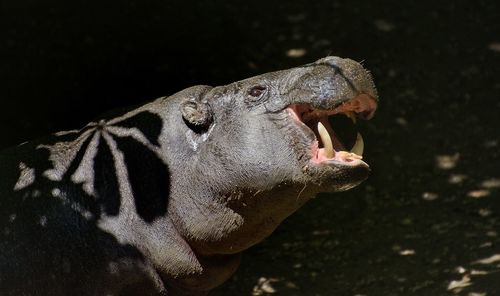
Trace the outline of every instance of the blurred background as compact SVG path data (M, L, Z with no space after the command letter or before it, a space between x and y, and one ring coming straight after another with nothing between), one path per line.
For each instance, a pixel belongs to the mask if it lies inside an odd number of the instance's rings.
M366 143L366 158L373 171L370 179L354 190L338 194L319 196L288 219L268 240L244 253L242 264L235 277L212 293L217 296L242 295L355 295L378 296L401 295L450 295L483 296L500 295L500 155L500 1L349 1L345 0L235 1L168 1L150 0L72 1L0 0L0 149L56 131L77 128L109 109L137 104L198 84L221 85L265 72L297 66L328 55L346 56L361 62L373 73L381 99L377 117L361 127Z

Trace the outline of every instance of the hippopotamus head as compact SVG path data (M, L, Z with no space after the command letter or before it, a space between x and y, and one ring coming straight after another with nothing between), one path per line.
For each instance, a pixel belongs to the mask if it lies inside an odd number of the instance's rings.
M271 233L280 222L318 192L335 192L352 188L368 177L369 167L362 159L363 141L359 133L352 149L346 149L336 132L336 127L330 124L329 117L346 115L351 118L371 119L377 107L377 94L371 75L358 63L352 60L335 57L327 57L310 64L287 70L268 73L220 87L197 86L177 94L179 127L169 147L176 146L174 162L181 172L172 178L173 189L188 200L175 200L177 222L194 245L203 245L198 249L210 253L236 253L258 242ZM176 178L182 181L182 185L176 186Z

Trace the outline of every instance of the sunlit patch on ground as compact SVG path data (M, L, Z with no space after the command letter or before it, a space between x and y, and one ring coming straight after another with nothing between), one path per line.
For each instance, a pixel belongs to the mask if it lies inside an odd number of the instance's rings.
M481 290L480 285L474 283L482 277L492 274L496 277L500 271L500 255L495 253L494 255L472 262L471 265L480 268L467 268L460 266L455 269L455 272L462 276L460 279L450 281L447 287L448 290L456 294L471 296L472 295L476 296L479 295L488 295L484 292L473 292L468 290L463 291L468 287L476 286L472 288L476 290ZM489 268L489 270L479 269L482 268Z
M480 186L484 188L490 189L495 188L500 188L500 179L496 178L493 178L482 181Z
M292 58L298 58L303 57L307 53L306 49L302 48L291 48L293 49L289 49L286 53L286 56Z
M490 195L490 191L488 190L482 189L478 189L480 190L473 190L468 192L467 195L468 196L472 198L477 198L475 199L486 197Z
M253 296L258 296L278 293L282 295L287 295L290 291L297 290L296 284L288 280L282 278L270 277L260 277L257 281L257 283L253 286L252 291L250 295Z
M424 192L422 195L422 197L424 200L431 201L435 200L439 198L439 195L437 193L431 192Z
M395 29L395 25L387 20L383 19L376 19L374 22L376 28L381 31L385 32L389 32L394 30Z
M277 292L275 288L273 287L273 283L279 282L280 281L276 278L268 278L263 277L259 278L257 283L254 287L251 295L254 296L258 296L266 294L273 294Z
M451 174L449 178L448 179L448 183L453 184L462 184L467 178L467 176L463 174Z
M481 259L474 262L472 263L474 264L478 264L487 265L495 263L499 263L500 261L500 254L496 254L491 256L490 257Z
M449 170L455 168L460 158L460 153L456 153L452 155L440 155L436 156L436 166L441 169L444 170Z
M492 42L494 43L490 43L488 46L489 49L495 52L500 52L500 42Z

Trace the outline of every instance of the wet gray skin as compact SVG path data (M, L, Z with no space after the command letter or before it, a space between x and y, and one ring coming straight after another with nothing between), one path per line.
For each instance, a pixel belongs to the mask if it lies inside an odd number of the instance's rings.
M323 140L317 131L317 124L329 115L351 112L361 119L371 119L376 109L377 94L370 74L357 62L336 57L327 57L316 62L292 69L268 73L220 87L194 86L168 97L162 98L114 118L92 122L84 130L55 134L46 145L44 141L25 144L0 155L0 164L17 172L0 174L4 181L0 181L0 227L9 227L9 235L0 245L0 271L9 268L10 273L0 274L0 291L10 291L12 295L43 288L50 295L63 295L70 290L85 294L137 295L141 294L202 295L227 280L237 268L241 252L268 237L281 222L319 192L336 192L352 188L368 177L369 166L354 155L339 153L339 146L335 145L336 157L324 157ZM60 228L67 230L66 239L77 242L71 251L52 243L60 238ZM55 257L64 259L65 253L70 255L67 266L79 265L78 270L68 274L60 269ZM335 143L335 128L325 123L330 135ZM44 152L45 159L33 161L35 152ZM27 285L20 277L38 277ZM41 198L46 198L54 204L38 204ZM20 269L16 258L30 266ZM62 212L66 213L63 218L51 219L51 215L58 216ZM33 194L33 201L20 197ZM41 228L24 226L32 222ZM45 283L56 280L56 287ZM36 216L36 223L25 217L31 217ZM12 221L23 223L16 228ZM40 223L40 214L45 218L44 223ZM98 264L91 261L99 257Z

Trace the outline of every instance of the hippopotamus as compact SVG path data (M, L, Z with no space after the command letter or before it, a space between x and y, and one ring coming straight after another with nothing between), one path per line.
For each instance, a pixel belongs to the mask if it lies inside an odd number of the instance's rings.
M360 133L351 148L345 145L329 119L345 115L353 120L370 119L376 111L378 99L372 76L356 61L336 57L326 57L315 62L290 69L267 73L223 86L194 86L167 97L162 97L134 109L119 110L100 116L81 129L59 132L0 152L0 295L204 295L230 278L239 265L241 253L269 236L281 222L319 192L337 192L352 188L367 178L370 168L362 159L364 143Z

